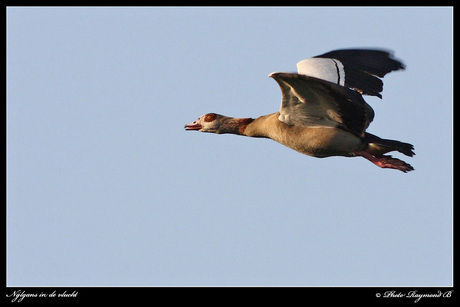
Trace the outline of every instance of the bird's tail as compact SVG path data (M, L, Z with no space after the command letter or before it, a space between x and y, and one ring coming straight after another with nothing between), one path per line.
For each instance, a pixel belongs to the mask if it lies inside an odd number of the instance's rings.
M381 156L386 153L392 151L397 151L411 157L415 155L414 151L414 146L411 144L398 141L394 140L383 139L369 133L365 133L364 140L368 143L369 147L366 151L371 154L377 157Z

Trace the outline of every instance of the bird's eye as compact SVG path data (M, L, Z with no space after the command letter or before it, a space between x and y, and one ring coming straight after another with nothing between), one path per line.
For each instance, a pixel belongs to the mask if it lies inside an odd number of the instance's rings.
M207 122L210 122L214 120L216 116L215 114L211 113L209 114L207 114L204 119L206 123Z

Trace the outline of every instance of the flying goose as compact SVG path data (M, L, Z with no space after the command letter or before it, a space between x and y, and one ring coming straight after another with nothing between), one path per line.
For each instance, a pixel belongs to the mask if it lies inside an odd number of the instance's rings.
M398 151L408 156L414 156L413 145L393 140L383 139L365 131L374 118L374 111L365 101L361 95L370 95L382 98L383 83L381 79L389 72L404 69L404 64L392 57L392 53L382 50L360 49L344 49L333 51L301 61L297 65L298 73L275 72L268 75L279 84L282 92L282 100L279 112L261 116L257 118L234 118L212 113L205 114L192 123L185 125L185 129L221 134L226 133L255 137L269 138L303 154L319 158L333 156L355 157L360 155L381 168L389 168L407 172L415 169L410 164L386 154L392 151Z

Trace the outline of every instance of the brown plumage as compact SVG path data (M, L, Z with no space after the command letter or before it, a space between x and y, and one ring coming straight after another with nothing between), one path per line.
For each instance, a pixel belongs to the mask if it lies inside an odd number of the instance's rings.
M406 172L413 170L413 167L405 162L385 154L391 151L398 151L408 156L414 156L412 144L380 138L365 131L374 118L374 111L364 100L361 93L381 97L382 83L378 77L382 77L390 71L404 68L403 64L392 58L390 53L379 50L352 49L354 50L338 50L322 55L320 60L313 58L302 61L298 65L300 73L273 73L269 75L281 86L282 100L280 111L255 118L233 118L213 113L204 114L196 121L185 126L186 130L195 130L214 133L228 133L253 137L269 138L303 154L315 157L343 156L347 157L362 156L381 168L391 168ZM335 57L328 59L324 57L330 54ZM359 79L363 74L369 77ZM350 76L347 80L347 72Z

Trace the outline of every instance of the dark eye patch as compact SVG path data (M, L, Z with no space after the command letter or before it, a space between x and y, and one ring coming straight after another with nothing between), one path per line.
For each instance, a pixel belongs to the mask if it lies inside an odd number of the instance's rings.
M207 114L206 113L204 120L206 122L212 122L214 119L215 121L216 115L217 114L211 113Z

